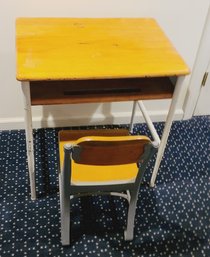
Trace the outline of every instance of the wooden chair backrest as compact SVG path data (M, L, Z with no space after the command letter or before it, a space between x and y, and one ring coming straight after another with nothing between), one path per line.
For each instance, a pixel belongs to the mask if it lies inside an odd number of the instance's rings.
M120 165L133 163L137 163L140 159L141 155L144 153L145 145L151 142L149 138L145 136L130 136L108 137L96 137L84 137L77 140L76 144L73 148L73 152L72 157L75 162L80 164L93 165Z

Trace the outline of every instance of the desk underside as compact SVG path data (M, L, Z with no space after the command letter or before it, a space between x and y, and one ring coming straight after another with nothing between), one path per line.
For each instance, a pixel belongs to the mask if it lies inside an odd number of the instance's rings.
M142 100L159 99L163 99L172 98L173 93L174 89L174 85L168 77L158 77L156 78L143 78L121 79L111 79L89 80L53 81L34 81L30 82L31 100L31 105L48 105L65 104L88 103L108 102L127 101Z

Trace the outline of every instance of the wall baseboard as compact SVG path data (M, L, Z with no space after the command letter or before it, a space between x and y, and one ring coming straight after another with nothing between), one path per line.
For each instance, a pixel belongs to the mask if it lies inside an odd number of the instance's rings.
M94 117L90 118L84 116L76 117L51 117L47 118L37 117L33 117L33 128L40 128L57 127L86 126L97 125L120 124L129 124L130 122L131 112L120 112L118 113L114 113L106 117L101 114L95 114ZM0 130L17 130L25 128L24 118L20 117L16 118L4 118L0 119ZM165 121L167 116L167 111L154 111L148 112L153 122ZM137 111L134 123L145 123L144 119L141 113ZM184 114L182 109L177 109L175 113L174 120L181 120Z

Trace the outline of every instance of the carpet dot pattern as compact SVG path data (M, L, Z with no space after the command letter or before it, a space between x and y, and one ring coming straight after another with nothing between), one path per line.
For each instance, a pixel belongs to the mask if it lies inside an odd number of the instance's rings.
M127 200L111 196L93 196L74 198L71 203L71 227L72 241L71 246L63 247L60 242L60 214L58 184L58 149L57 136L59 129L34 129L36 179L36 188L38 197L37 201L31 201L30 196L26 155L25 134L24 130L12 131L0 131L0 250L0 257L16 256L26 257L57 256L55 257L72 256L88 257L97 256L101 257L162 256L210 256L210 221L209 183L210 161L210 116L201 116L185 121L174 122L171 131L165 153L158 174L156 186L152 189L148 185L154 165L155 157L149 163L139 194L135 223L134 240L129 242L124 241L123 233L126 224L127 206ZM135 124L133 134L144 134L151 136L145 124ZM128 125L108 125L106 126L95 126L95 128L128 128ZM164 124L156 122L155 126L161 136ZM74 127L70 129L80 129L85 127ZM93 125L85 129L94 129Z

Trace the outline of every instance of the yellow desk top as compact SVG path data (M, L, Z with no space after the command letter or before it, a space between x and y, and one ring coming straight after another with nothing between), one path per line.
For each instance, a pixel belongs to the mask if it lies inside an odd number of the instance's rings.
M46 18L19 18L16 22L17 79L21 81L55 80L96 79L117 78L148 77L162 76L185 75L189 73L189 69L154 19L140 18Z

